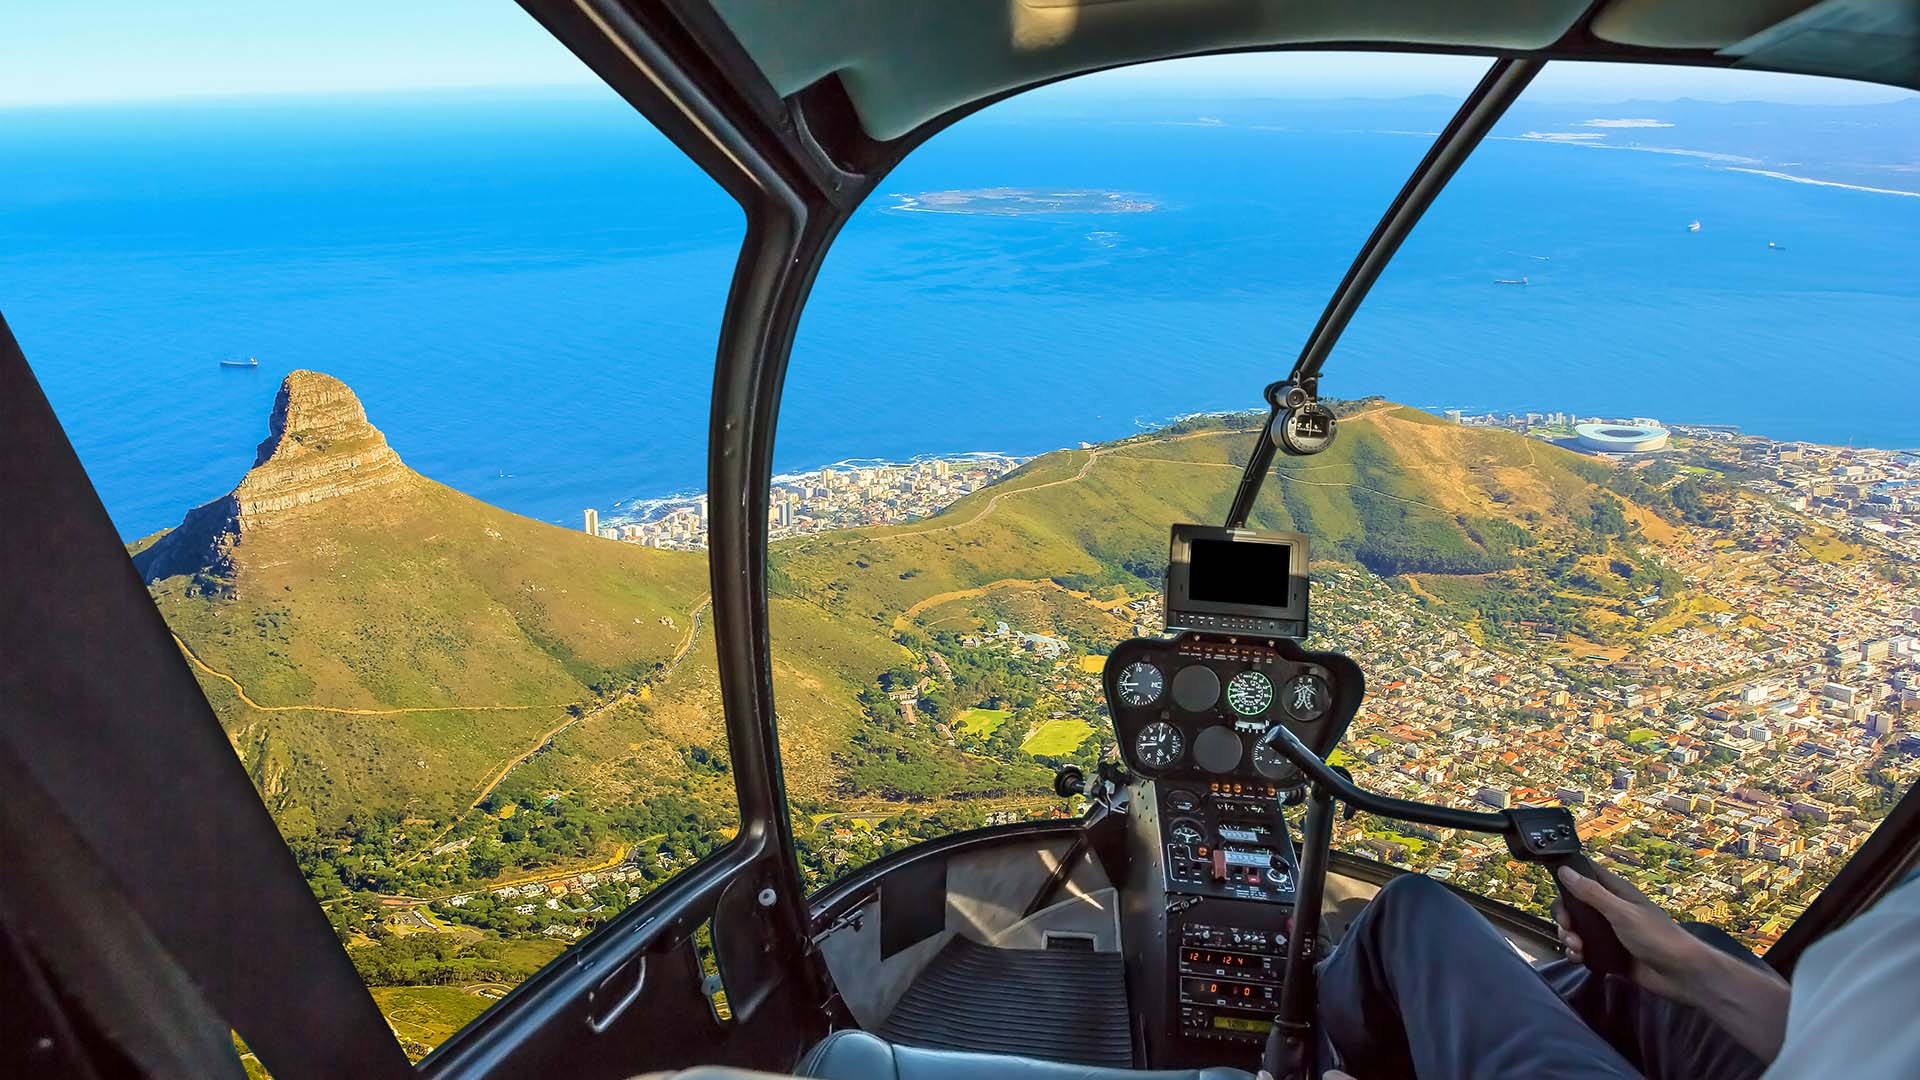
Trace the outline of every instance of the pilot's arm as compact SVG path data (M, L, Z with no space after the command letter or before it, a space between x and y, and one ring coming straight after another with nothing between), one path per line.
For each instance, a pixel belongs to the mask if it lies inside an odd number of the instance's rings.
M1634 959L1633 977L1646 989L1699 1009L1763 1061L1772 1062L1762 1080L1834 1075L1837 1069L1850 1078L1909 1078L1920 1075L1920 1029L1913 1024L1913 1003L1920 998L1920 874L1909 878L1854 920L1810 947L1798 963L1792 988L1770 969L1741 961L1694 938L1624 880L1602 870L1599 884L1562 871L1565 887L1605 915ZM1579 941L1562 925L1562 936L1570 955L1578 956Z
M1774 1061L1788 1028L1789 983L1769 968L1743 960L1715 948L1688 932L1623 878L1596 867L1598 878L1585 878L1567 867L1558 872L1564 888L1605 917L1628 952L1632 953L1632 978L1644 989L1707 1014L1724 1031L1762 1061ZM1582 944L1557 906L1555 913L1563 945L1571 958L1582 959Z

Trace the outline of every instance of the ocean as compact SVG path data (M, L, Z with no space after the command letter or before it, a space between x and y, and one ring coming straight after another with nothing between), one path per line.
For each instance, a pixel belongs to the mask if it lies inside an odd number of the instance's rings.
M701 488L715 337L743 225L738 208L638 116L603 95L473 93L0 112L0 311L12 327L123 535L141 537L230 489L250 464L281 374L307 367L345 379L409 465L460 490L527 515L577 528L581 511ZM1025 454L1121 436L1183 413L1259 407L1261 387L1285 372L1352 257L1452 106L1422 97L1403 101L1066 104L1019 100L965 121L918 151L852 220L830 255L801 325L780 422L776 468L788 472L845 459L992 451ZM1920 334L1918 107L1810 107L1641 103L1519 108L1463 170L1395 260L1328 364L1322 392L1339 398L1378 394L1422 407L1551 411L1729 424L1769 436L1878 447L1920 447L1920 391L1912 357ZM902 196L983 189L1122 193L1145 212L935 213L899 208ZM220 368L219 359L250 357L258 370Z

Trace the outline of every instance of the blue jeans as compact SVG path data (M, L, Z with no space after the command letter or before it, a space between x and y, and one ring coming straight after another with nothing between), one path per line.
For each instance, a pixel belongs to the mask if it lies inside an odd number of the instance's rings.
M1409 874L1389 882L1359 916L1319 971L1318 1016L1321 1032L1337 1052L1339 1066L1363 1080L1417 1075L1422 1080L1558 1080L1649 1077L1653 1080L1749 1080L1764 1071L1763 1064L1699 1011L1646 992L1625 977L1598 975L1564 958L1535 969L1472 907L1446 887L1424 876ZM1721 931L1699 924L1686 924L1689 931L1717 948L1757 964L1763 963Z

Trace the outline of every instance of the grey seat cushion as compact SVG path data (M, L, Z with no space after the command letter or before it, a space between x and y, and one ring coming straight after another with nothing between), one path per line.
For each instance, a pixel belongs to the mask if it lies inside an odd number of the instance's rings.
M831 1033L802 1058L796 1069L798 1075L819 1080L1252 1080L1251 1074L1242 1070L1217 1067L1198 1069L1148 1070L1077 1065L1004 1055L925 1049L892 1044L864 1031L844 1030Z

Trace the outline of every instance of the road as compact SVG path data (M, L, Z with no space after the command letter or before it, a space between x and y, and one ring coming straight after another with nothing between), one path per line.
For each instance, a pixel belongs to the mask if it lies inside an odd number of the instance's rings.
M479 885L472 885L430 896L379 893L369 894L374 901L384 907L405 909L425 905L457 895L491 891L503 888L547 883L567 879L586 873L597 873L614 869L625 863L634 852L634 846L621 845L612 858L589 866L564 869L550 869L536 874ZM322 906L329 906L337 899L323 902Z

